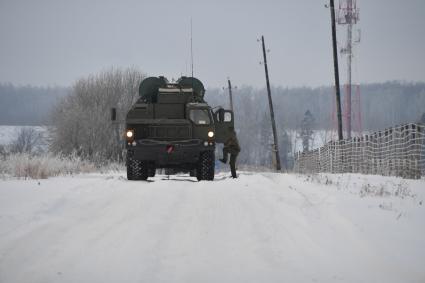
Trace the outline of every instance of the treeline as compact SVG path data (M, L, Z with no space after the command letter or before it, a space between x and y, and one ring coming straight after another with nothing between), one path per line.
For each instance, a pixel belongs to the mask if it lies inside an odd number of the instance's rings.
M385 83L360 85L361 98L360 107L362 114L362 122L363 130L374 130L410 122L416 121L425 110L425 83L414 83L389 82ZM16 86L9 84L0 84L0 124L7 125L44 125L52 123L51 114L56 104L64 97L73 92L71 87L50 87ZM326 129L335 128L336 121L335 116L336 111L334 91L334 87L307 88L309 87L291 88L273 87L272 92L277 121L286 129L298 129L305 113L309 109L315 118L315 129ZM255 119L263 119L263 114L268 112L268 104L266 90L254 88L249 86L243 86L233 90L235 110L238 114L236 118L246 121L244 113L249 113L249 117L261 115ZM228 105L228 91L210 87L207 91L206 99L214 105ZM353 93L353 108L357 103L354 88ZM206 85L209 81L204 81Z
M16 87L9 84L0 86L0 124L19 124L23 125L46 124L52 125L50 149L57 154L74 155L96 161L107 162L113 160L119 161L123 159L122 135L125 114L138 96L138 85L145 76L139 69L111 69L76 81L71 88L54 88ZM295 141L301 138L301 125L307 111L314 117L313 130L323 129L327 130L335 128L336 124L335 114L334 91L332 87L309 88L288 88L274 87L272 91L282 166L292 168L294 152L300 150ZM390 82L386 83L362 85L360 89L363 130L374 130L414 121L418 121L425 110L425 83L411 83ZM243 86L233 91L235 118L235 124L242 150L239 159L239 164L270 167L272 156L271 146L272 142L269 109L266 90ZM227 90L209 88L205 98L212 106L223 106L228 109L229 101ZM110 123L110 107L117 107L119 123Z
M45 125L50 123L50 115L55 106L58 101L70 92L70 88L62 87L38 87L27 85L29 86L16 86L10 83L0 83L0 125Z
M375 130L400 124L417 121L425 111L425 83L385 82L387 83L366 84L360 86L360 107L362 115L362 130ZM271 89L277 122L287 129L299 129L304 114L308 109L315 118L315 129L327 129L336 128L336 120L335 93L333 87L306 88L308 87L292 88L275 87ZM266 89L257 89L247 86L243 86L233 91L234 106L237 118L244 121L254 116L256 121L262 120L264 112L269 113ZM228 105L228 90L214 89L208 89L206 99L216 105L223 104ZM353 109L358 105L355 87L353 93Z

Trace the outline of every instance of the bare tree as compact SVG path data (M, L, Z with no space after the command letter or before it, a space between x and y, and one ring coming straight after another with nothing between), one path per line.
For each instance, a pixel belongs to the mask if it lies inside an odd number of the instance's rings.
M302 140L303 151L308 151L310 148L311 141L313 140L313 129L315 121L315 119L311 113L310 110L307 110L304 115L304 117L302 121L301 122L300 128L301 128L300 136Z
M6 147L4 145L0 144L0 160L2 160L6 157L8 153Z
M73 85L72 93L61 101L56 108L52 116L53 124L52 142L51 147L54 152L67 154L76 153L80 156L101 161L111 160L120 160L122 157L122 148L120 134L124 129L124 119L127 112L131 106L138 98L138 87L140 83L145 76L142 72L134 68L129 68L124 70L118 69L112 69L79 80ZM110 120L110 108L117 108L118 123L113 124Z
M18 134L17 138L11 143L11 152L16 153L33 153L33 152L37 146L38 146L41 139L40 133L38 132L33 128L27 127L23 127Z

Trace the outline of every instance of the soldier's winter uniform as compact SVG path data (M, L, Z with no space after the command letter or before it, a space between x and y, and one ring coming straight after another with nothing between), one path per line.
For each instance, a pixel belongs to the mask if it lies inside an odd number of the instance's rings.
M228 139L225 141L223 149L223 159L219 159L224 163L227 163L228 154L230 154L230 159L229 164L231 169L231 173L233 178L237 178L236 171L236 160L238 155L240 151L240 148L236 133L233 129L230 134Z

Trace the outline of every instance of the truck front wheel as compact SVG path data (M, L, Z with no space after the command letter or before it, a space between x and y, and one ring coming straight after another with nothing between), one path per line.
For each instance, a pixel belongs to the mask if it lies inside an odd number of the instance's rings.
M197 177L198 181L203 180L208 180L212 181L214 178L215 155L214 151L206 151L201 153L199 161L197 171L196 169Z
M153 163L149 164L148 169L148 176L151 177L155 177L156 169L155 164L152 162Z
M136 160L133 156L132 152L128 152L127 155L126 165L127 169L127 179L130 180L147 180L148 176L148 171L147 162L144 162L140 160Z

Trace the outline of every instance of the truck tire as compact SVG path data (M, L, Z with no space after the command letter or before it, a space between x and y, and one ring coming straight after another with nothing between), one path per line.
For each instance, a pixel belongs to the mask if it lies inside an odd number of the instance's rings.
M138 180L140 169L140 162L132 157L131 154L127 154L127 160L126 164L127 170L127 179L130 180Z
M198 181L205 180L213 181L214 177L214 173L215 155L214 151L206 151L201 153L199 161L197 171L196 169L197 177Z
M139 176L140 176L139 180L147 180L149 176L149 163L146 161L139 161L140 163L140 167Z
M154 164L151 164L148 168L148 177L154 177L156 172L156 168Z
M148 176L148 173L147 162L142 161L134 159L132 152L128 152L127 155L127 179L130 180L147 180Z

